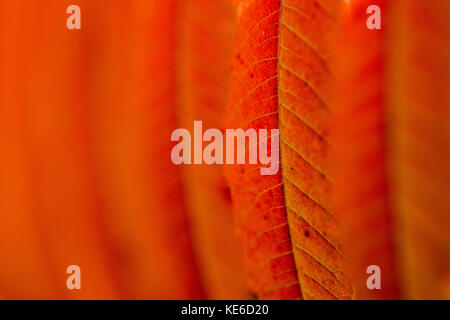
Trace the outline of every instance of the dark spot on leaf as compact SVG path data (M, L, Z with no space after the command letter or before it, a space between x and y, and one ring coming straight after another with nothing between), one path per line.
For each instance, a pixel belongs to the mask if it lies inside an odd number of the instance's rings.
M306 237L309 237L310 234L309 231L305 231L304 234Z
M252 300L258 300L258 294L254 292L250 291L249 290L248 296L249 294L249 299Z
M231 190L227 182L223 177L220 181L219 186L219 190L218 190L223 197L225 201L232 203L231 202Z
M227 186L223 188L223 195L225 199L227 202L231 202L231 191L229 187Z

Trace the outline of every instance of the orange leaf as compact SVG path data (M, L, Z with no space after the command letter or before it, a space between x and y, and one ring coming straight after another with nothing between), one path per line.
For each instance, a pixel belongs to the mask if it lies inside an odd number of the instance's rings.
M88 103L92 116L93 139L99 187L105 200L105 215L113 252L117 257L116 271L119 275L120 285L127 297L161 299L174 298L178 299L203 297L189 236L182 191L182 184L179 168L172 164L170 157L170 134L177 126L175 110L176 100L175 55L176 41L175 37L176 1L136 1L128 3L118 1L108 4L106 11L101 4L91 4L95 9L86 20L95 23L90 34L90 41L97 44L106 36L105 47L90 46L89 57L96 57L99 72L92 71Z
M397 226L396 233L402 282L405 287L405 297L417 299L449 299L450 263L450 239L448 231L450 227L450 92L450 1L439 1L402 0L396 2L394 19L397 27L392 37L390 82L391 90L390 135L391 139L391 174L393 183L392 200L395 209Z
M363 1L352 1L351 10L343 18L344 22L339 40L339 62L337 66L336 96L337 100L333 111L334 130L332 135L335 146L334 174L335 178L334 196L336 204L336 213L345 229L346 238L344 254L355 289L356 297L360 299L399 299L398 279L396 273L395 256L393 238L392 214L388 194L386 123L385 115L387 108L387 88L384 80L387 75L386 33L388 29L385 19L382 30L371 30L367 28L366 21L369 16L365 9L371 5L379 5L383 17L387 17L389 7L381 1ZM366 271L370 265L380 266L382 274L382 290L369 290L366 282L369 275Z
M189 0L179 2L178 10L177 35L178 42L177 57L178 90L177 95L177 115L179 127L186 128L193 132L193 120L201 120L204 128L221 128L220 120L226 104L230 74L229 64L231 60L235 18L235 11L229 0ZM241 248L233 232L233 223L229 191L222 175L222 167L218 165L194 165L183 167L184 194L188 212L191 234L207 296L212 299L243 299L247 297L243 274Z
M328 140L329 100L331 40L340 1L267 1L263 3L249 0L238 2L238 26L234 70L227 123L228 128L280 128L282 174L271 176L261 176L255 165L233 166L228 173L237 219L244 247L247 277L250 289L260 298L307 299L324 299L351 298L351 286L342 272L340 242L338 224L330 212L329 144Z

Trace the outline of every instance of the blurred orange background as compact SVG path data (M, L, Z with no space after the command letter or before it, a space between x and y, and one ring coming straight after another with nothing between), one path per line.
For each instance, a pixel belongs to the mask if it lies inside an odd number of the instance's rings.
M82 30L68 30L66 9L73 1L50 0L40 1L3 1L0 5L1 54L0 111L0 209L2 220L0 226L0 298L108 298L170 299L246 297L242 276L241 253L233 233L229 197L219 167L181 171L170 160L170 133L200 113L209 126L220 127L211 115L220 114L225 103L229 65L222 61L231 53L233 11L229 1L174 1L122 0L104 1L80 0ZM73 264L81 267L82 290L66 290L66 267ZM178 89L179 81L189 82L200 81L205 87ZM198 70L196 64L211 56L210 65ZM200 110L192 104L201 99ZM182 188L182 179L190 182Z

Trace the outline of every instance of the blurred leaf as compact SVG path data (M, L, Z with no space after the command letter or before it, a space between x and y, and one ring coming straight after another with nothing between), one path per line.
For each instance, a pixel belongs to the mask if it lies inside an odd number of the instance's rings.
M189 0L179 2L178 10L177 33L178 44L177 53L177 121L179 127L186 128L192 132L194 120L201 120L204 130L222 127L221 119L225 108L229 87L229 82L231 73L230 66L235 23L235 10L229 0ZM202 277L208 297L212 299L244 299L248 297L243 275L242 256L240 245L233 231L233 221L229 191L223 176L222 165L192 165L182 167L184 192L193 243Z
M396 234L401 281L404 285L405 298L422 299L449 299L450 261L450 173L450 41L450 1L439 1L402 0L395 3L395 26L391 50L392 59L390 72L391 100L390 124L391 150L392 201L394 205L397 225Z
M338 40L339 48L336 69L336 102L333 106L333 125L332 140L335 146L335 160L333 164L335 182L333 197L336 205L335 212L342 224L345 235L344 247L345 263L352 278L357 299L396 299L400 297L395 253L394 249L392 211L389 196L389 181L387 167L386 114L388 107L386 81L388 68L386 47L388 27L389 6L382 1L352 1L351 9L342 16L343 22ZM369 30L366 25L367 18L366 9L371 5L379 5L382 15L382 30ZM372 265L378 265L381 270L381 290L368 290L366 269Z

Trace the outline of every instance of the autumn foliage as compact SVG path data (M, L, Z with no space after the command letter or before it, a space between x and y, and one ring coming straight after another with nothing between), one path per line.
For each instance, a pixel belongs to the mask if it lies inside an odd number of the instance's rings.
M446 0L148 0L74 1L48 0L44 11L38 0L19 0L0 3L0 216L0 299L450 299L450 2ZM171 160L171 133L179 127L193 131L194 120L201 120L205 128L279 129L280 169L275 175L260 175L261 164L175 165ZM82 30L68 30L65 25L66 8L75 1L82 11ZM67 290L68 265L81 266L82 290ZM375 265L381 269L381 289L368 288L368 267ZM381 11L381 29L368 29L369 8L375 4Z

